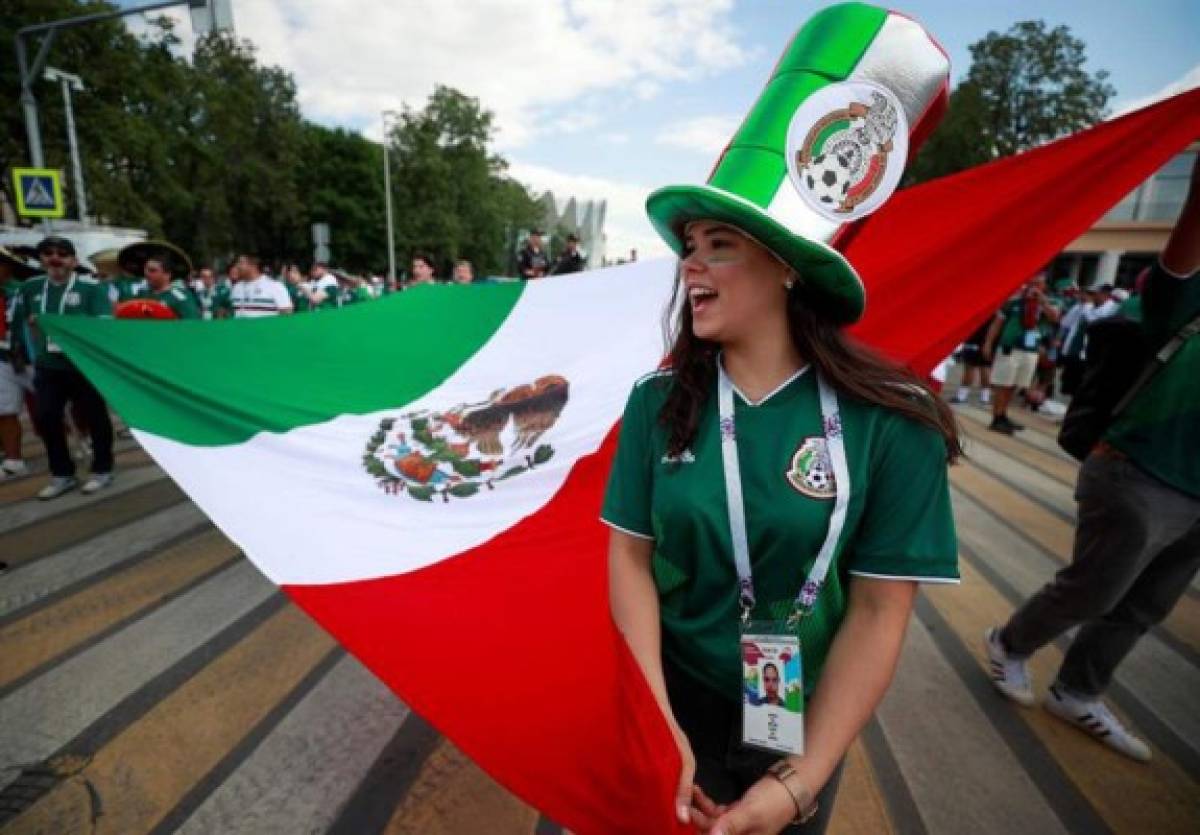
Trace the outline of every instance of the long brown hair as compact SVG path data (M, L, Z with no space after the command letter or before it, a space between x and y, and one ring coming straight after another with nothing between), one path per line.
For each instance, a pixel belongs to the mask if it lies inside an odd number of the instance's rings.
M944 439L949 463L963 454L956 418L943 400L930 390L926 382L910 370L891 361L847 335L841 327L820 314L809 304L800 281L787 292L787 311L790 335L798 354L813 366L842 396L893 410L938 432ZM658 419L668 432L668 455L679 456L694 441L702 407L714 389L718 343L694 336L691 309L683 292L681 277L677 274L675 287L663 321L672 373L669 393Z

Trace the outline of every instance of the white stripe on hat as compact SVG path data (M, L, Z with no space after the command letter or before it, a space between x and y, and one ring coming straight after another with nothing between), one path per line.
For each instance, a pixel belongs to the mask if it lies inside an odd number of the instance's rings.
M847 80L868 80L891 90L900 101L911 130L924 114L924 106L935 100L949 73L949 60L924 29L913 20L895 13L889 13L882 27ZM789 176L785 172L765 212L799 236L829 244L843 225L827 219L806 205L800 197Z

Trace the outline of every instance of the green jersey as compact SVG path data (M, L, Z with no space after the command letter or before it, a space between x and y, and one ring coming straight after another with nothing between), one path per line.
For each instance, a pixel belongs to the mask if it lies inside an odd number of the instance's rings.
M62 283L52 282L45 274L28 279L21 287L17 297L17 309L13 320L28 322L31 316L53 315L111 317L112 305L107 287L95 278L77 275ZM29 339L25 346L37 367L65 370L74 367L56 344L47 341L44 331L36 325L36 317L34 324L26 329L14 328L13 337L19 339Z
M1151 379L1108 429L1105 438L1109 443L1128 454L1137 465L1160 480L1185 493L1200 499L1200 334L1187 340L1170 362ZM1172 276L1156 263L1147 280L1141 296L1142 326L1151 346L1157 350L1186 324L1200 313L1200 272L1184 279Z
M742 686L738 628L738 580L732 552L719 432L715 388L701 410L696 436L689 448L674 458L667 453L667 432L657 419L674 378L668 371L646 377L635 386L627 404L601 518L615 528L653 540L652 572L660 603L663 654L701 682L734 701L741 700ZM846 612L850 576L954 582L957 578L957 544L949 497L945 444L939 434L886 409L839 397L851 486L847 517L835 558L813 611L800 624L807 691L814 687L833 638ZM758 602L754 617L779 620L788 614L826 536L836 494L825 444L815 374L807 368L755 406L735 395L738 452L754 586Z
M145 279L124 275L119 275L110 281L110 300L114 306L120 303L131 299L149 296L149 288Z
M294 311L297 313L309 311L311 306L307 295L296 285L290 282L285 282L286 289L293 305Z
M370 290L366 286L360 285L346 292L342 298L342 304L345 305L373 301L374 297Z
M158 293L151 291L146 298L162 303L171 309L179 319L196 319L201 318L200 311L190 292L177 284L173 284L163 291Z
M1023 297L1007 301L1000 309L997 315L1004 319L997 346L1002 349L1036 350L1053 335L1057 326L1045 315L1045 311L1039 306L1036 321L1030 329L1023 324L1024 302Z

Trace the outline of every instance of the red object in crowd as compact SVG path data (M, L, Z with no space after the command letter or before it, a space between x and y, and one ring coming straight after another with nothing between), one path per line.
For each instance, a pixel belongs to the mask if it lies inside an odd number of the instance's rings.
M154 319L163 320L178 319L177 315L170 307L163 303L152 299L130 299L118 304L114 312L117 319Z

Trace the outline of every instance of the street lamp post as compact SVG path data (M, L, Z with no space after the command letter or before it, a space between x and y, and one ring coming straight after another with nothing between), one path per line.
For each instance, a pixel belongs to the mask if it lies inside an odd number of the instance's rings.
M178 6L187 5L193 10L193 20L212 30L222 28L232 29L232 17L229 0L160 0L145 5L86 15L27 26L19 29L14 37L20 80L20 99L25 121L31 164L37 168L44 167L45 163L38 122L37 102L33 92L33 85L45 65L50 47L58 31L91 23ZM32 62L28 60L25 38L33 39L42 35L42 41ZM208 31L197 31L197 35L206 35Z
M77 76L48 66L43 77L47 80L60 82L64 99L64 104L69 147L74 176L76 196L80 223L87 224L87 202L85 184L72 106L72 89L82 91L84 87L81 79Z
M388 268L388 275L389 287L396 288L396 273L393 216L391 178L390 180L389 145L389 118L396 115L396 111L384 111L382 115L383 129L383 152L385 203L387 234Z

